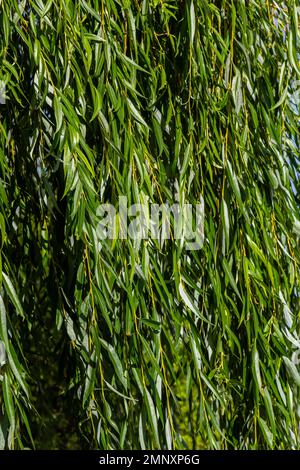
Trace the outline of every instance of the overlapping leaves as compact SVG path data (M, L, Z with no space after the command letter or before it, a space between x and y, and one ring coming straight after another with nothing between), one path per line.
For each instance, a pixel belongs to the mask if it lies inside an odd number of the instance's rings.
M0 2L0 79L6 83L6 104L1 106L0 189L0 215L2 271L0 350L1 381L3 392L0 444L13 447L29 441L31 408L26 380L30 378L37 408L41 396L34 384L38 379L31 351L23 356L22 349L30 349L36 330L51 327L51 337L56 337L67 364L63 383L79 411L78 425L83 440L98 448L299 448L299 198L299 107L293 87L299 77L299 8L295 2L214 1L104 1L96 0L24 1L8 0ZM154 240L98 240L99 204L107 202L117 205L119 196L127 195L129 204L144 202L145 198L154 203L174 202L176 193L180 200L195 204L204 198L205 216L205 242L201 250L188 251L172 239L161 245Z

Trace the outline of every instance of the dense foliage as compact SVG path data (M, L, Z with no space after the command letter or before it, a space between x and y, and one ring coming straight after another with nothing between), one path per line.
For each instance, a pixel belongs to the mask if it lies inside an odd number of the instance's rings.
M0 401L0 448L30 447L127 449L182 448L299 448L299 347L299 261L300 216L299 211L299 5L293 0L55 0L0 0L0 80L4 86L0 108ZM200 250L189 251L180 240L101 239L99 235L100 203L108 202L118 206L119 196L125 196L132 203L185 201L194 205L204 199L204 244Z

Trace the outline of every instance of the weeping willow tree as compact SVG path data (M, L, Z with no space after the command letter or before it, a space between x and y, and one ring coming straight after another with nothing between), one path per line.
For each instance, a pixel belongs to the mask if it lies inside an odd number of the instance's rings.
M222 449L299 449L300 350L299 323L300 292L299 136L299 7L295 1L249 0L0 0L0 379L0 447L12 449L30 447L121 449ZM192 206L204 200L204 240L200 249L188 250L183 240L99 236L105 202L118 207L121 196L126 196L129 204L189 202Z

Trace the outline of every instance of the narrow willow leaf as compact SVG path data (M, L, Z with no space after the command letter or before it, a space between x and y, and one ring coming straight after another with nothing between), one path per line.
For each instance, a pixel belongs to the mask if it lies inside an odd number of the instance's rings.
M3 341L6 348L8 348L9 343L8 336L7 328L6 311L2 296L0 295L0 335Z
M14 430L15 426L15 410L14 406L12 393L11 388L11 383L7 374L5 374L3 380L2 388L4 401L8 415L9 421L13 430Z
M90 6L85 0L79 0L79 3L83 5L84 9L97 20L100 22L101 22L101 16L91 7Z
M296 366L290 359L285 356L284 355L283 360L289 373L297 386L300 386L300 375L299 371Z
M87 405L86 404L90 398L94 387L95 371L94 367L91 365L89 365L86 372L86 377L84 390L83 397L83 405Z
M133 116L138 122L146 127L148 127L147 123L145 121L138 110L136 108L132 102L128 97L127 100L129 108L130 111Z
M14 349L12 345L10 345L9 348L7 346L7 353L10 366L13 373L18 383L25 394L26 397L29 398L29 393L28 388L23 377L24 375L24 371L21 366L17 356Z
M134 401L132 402L136 402L138 401L134 399L125 395L120 392L110 384L106 381L105 380L105 384L106 384L108 388L121 397L127 400Z
M62 125L63 119L63 113L61 104L58 97L55 95L53 99L53 105L56 122L56 127L57 131L59 131Z
M187 293L182 283L183 282L180 282L179 287L179 293L181 298L186 306L198 317L207 322L209 321L200 313L199 309L195 306L193 302Z
M222 262L224 269L225 272L228 277L229 281L231 285L238 297L242 300L241 296L238 289L237 285L232 273L229 265L225 258L223 258Z
M156 331L160 329L161 325L162 324L158 321L155 321L151 319L146 319L142 318L140 321L147 326L148 326Z
M7 275L3 272L2 273L5 288L9 296L19 315L24 319L25 319L25 315L22 307L12 283Z
M147 409L148 416L156 445L159 449L160 448L160 444L158 430L156 411L152 398L148 390L144 388L144 396Z
M259 417L258 420L259 424L266 442L269 446L271 449L273 445L273 435L266 422L263 418Z
M195 32L196 21L194 4L193 0L191 0L190 7L190 29L191 27L190 34L190 44L192 47L193 43L195 34Z
M227 248L229 245L229 241L230 227L229 216L228 207L226 202L223 198L221 209L222 217L222 221L224 229L226 242Z
M4 366L7 362L7 358L5 346L4 342L0 340L0 368Z
M255 345L254 345L252 356L253 364L252 362L253 367L254 377L258 386L259 390L262 388L262 382L260 370L259 361L259 355Z
M173 446L172 445L172 436L170 424L169 418L166 419L165 430L166 436L167 448L168 450L172 450Z
M288 37L288 55L290 63L297 75L300 76L300 68L297 63L295 56L294 37L293 33L294 32L290 31Z
M235 110L238 115L243 105L243 97L242 86L241 75L239 71L237 71L237 74L233 77L232 82L232 92L235 105Z
M102 339L100 339L101 344L105 347L109 353L110 358L114 367L114 369L118 378L123 386L126 391L127 389L127 380L126 380L122 364L116 351L111 344L109 344L105 341Z
M266 404L266 408L269 419L271 425L271 429L274 437L276 434L276 424L274 412L272 402L271 397L268 390L264 388L263 395Z
M4 450L5 449L6 439L6 433L7 429L6 431L5 427L3 418L0 422L0 450Z
M95 88L94 91L94 97L93 95L94 103L94 110L91 118L90 121L91 122L94 120L99 113L102 106L102 101L100 95L100 94L97 88Z
M141 412L139 419L139 439L140 447L142 450L146 450L145 439L144 432L143 421L142 414Z

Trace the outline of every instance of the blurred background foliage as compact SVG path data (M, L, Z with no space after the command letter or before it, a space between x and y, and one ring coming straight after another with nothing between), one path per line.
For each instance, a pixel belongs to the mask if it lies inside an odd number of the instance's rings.
M220 449L299 448L299 259L300 220L299 215L299 6L296 1L248 0L0 0L0 80L2 87L0 118L0 448L91 448L108 449L201 448ZM99 205L108 201L117 207L119 195L127 195L129 203L191 202L205 201L205 240L201 250L190 251L177 240L100 240L99 229Z

